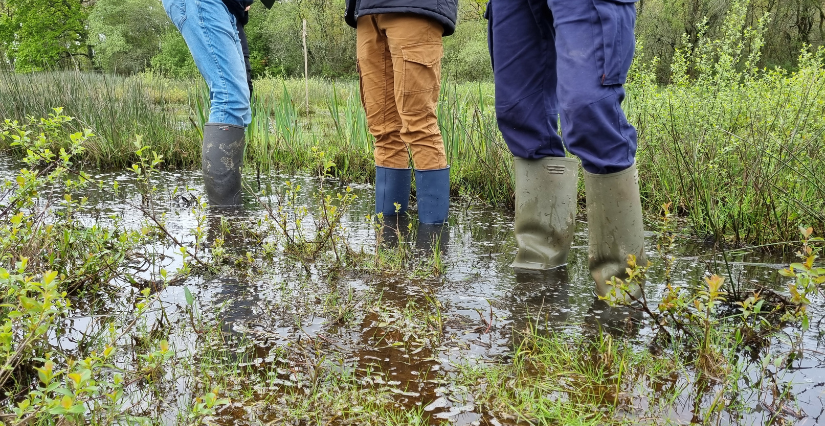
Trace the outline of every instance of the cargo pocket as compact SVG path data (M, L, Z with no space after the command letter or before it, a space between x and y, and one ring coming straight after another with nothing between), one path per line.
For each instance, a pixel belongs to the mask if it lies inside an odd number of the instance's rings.
M167 14L174 25L180 30L182 26L186 19L186 9L185 0L163 0L162 4Z
M434 110L439 96L441 72L441 61L443 54L443 47L441 41L429 43L423 43L402 47L403 65L402 85L403 95L401 113L409 113Z
M635 4L617 0L592 0L598 15L598 26L595 33L601 35L596 37L596 43L597 59L603 63L603 74L601 80L603 85L611 85L624 84L633 59L635 44L634 30L636 17Z

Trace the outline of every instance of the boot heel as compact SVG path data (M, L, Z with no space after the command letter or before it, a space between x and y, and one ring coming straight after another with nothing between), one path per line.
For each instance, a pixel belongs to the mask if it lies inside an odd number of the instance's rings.
M591 274L596 283L596 293L600 296L606 296L610 290L607 281L614 277L626 279L627 256L633 253L637 258L637 264L646 265L647 261L644 249L644 230L637 169L635 164L629 168L620 172L600 175L584 172L585 180L589 237L588 263ZM634 298L641 297L641 288L634 288L630 296Z

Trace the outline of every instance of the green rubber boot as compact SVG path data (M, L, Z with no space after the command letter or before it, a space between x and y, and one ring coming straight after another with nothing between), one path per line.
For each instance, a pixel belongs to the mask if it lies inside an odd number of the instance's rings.
M632 254L636 256L638 265L647 265L644 249L644 232L637 169L635 163L629 169L615 173L598 175L584 171L585 180L589 237L589 269L596 283L596 293L600 296L606 296L612 287L606 284L613 277L625 279L628 255ZM636 298L641 297L641 289L637 287L631 290L631 297Z
M547 157L539 160L515 159L516 208L515 213L515 235L518 246L518 252L512 267L525 269L540 270L552 269L566 264L575 229L578 170L579 164L577 160L563 157Z

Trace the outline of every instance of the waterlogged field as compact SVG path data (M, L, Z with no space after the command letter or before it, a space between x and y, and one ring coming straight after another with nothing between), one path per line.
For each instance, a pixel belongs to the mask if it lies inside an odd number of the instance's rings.
M0 333L0 425L198 424L383 425L727 424L825 424L824 271L820 258L825 228L825 49L801 52L796 71L757 69L765 21L745 30L746 8L739 2L728 14L721 39L684 40L674 54L669 85L655 84L656 58L645 58L642 45L628 81L625 111L639 132L638 168L646 217L648 266L629 261L630 282L644 286L645 297L629 308L596 299L587 269L587 218L581 217L568 266L539 274L512 270L512 159L496 127L492 83L443 83L438 115L451 168L452 208L448 226L419 226L415 215L394 219L372 217L372 147L356 82L258 79L245 159L245 205L234 211L213 211L203 205L200 176L200 134L208 115L208 94L202 82L172 80L150 74L126 77L70 72L19 74L0 72Z
M202 183L195 172L158 171L161 161L147 148L137 149L138 160L131 171L85 174L74 169L71 151L58 159L22 138L30 150L26 165L2 156L4 234L2 256L18 270L0 271L4 292L2 346L7 374L0 377L4 395L0 420L8 424L334 424L418 425L625 424L817 424L822 421L825 374L822 323L821 270L800 266L781 274L793 257L766 257L750 250L721 252L691 239L672 216L652 217L646 228L651 265L644 275L646 302L634 308L612 307L594 297L586 263L587 229L581 220L568 266L548 272L518 272L509 267L515 252L511 214L465 197L454 199L450 223L443 227L419 226L414 217L387 221L372 217L372 187L335 180L325 152L314 151L318 175L246 173L246 204L233 211L213 211L200 204ZM816 240L805 246L816 252Z
M655 216L663 204L671 203L675 213L684 218L698 236L722 243L766 245L797 239L799 225L825 230L825 186L819 173L825 158L825 51L804 55L802 69L793 73L782 71L751 73L702 74L695 82L682 75L682 82L662 87L654 83L652 68L639 65L631 74L625 106L629 120L639 129L638 163L644 209ZM73 131L92 130L79 161L103 169L124 169L137 160L132 146L137 137L164 159L163 168L191 169L200 166L200 134L208 115L208 94L202 82L169 80L152 74L127 78L70 72L17 75L0 71L0 117L24 123L32 117L46 117L57 108L76 119L65 126ZM246 165L260 174L274 170L310 173L316 171L311 148L322 149L336 165L333 174L347 182L370 183L374 177L372 138L368 132L356 82L310 81L308 97L301 80L264 79L256 81L252 123L248 129ZM438 115L450 165L453 195L470 196L497 208L513 207L512 158L495 124L493 85L488 82L456 84L444 81ZM65 144L66 137L49 139L51 144Z

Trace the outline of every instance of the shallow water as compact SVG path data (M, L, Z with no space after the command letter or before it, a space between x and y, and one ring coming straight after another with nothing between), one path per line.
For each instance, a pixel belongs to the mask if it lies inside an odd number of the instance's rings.
M433 277L421 270L383 275L369 270L356 270L328 276L322 266L298 267L295 261L283 256L260 263L253 274L235 274L230 267L217 276L194 277L159 290L161 302L173 323L187 323L185 288L191 290L205 319L220 321L223 332L239 341L239 354L232 361L259 368L262 373L275 367L279 347L320 344L330 350L330 365L352 371L362 382L391 387L399 407L425 406L435 421L446 419L457 424L507 424L505 420L478 413L468 392L443 385L459 364L507 362L513 351L514 331L533 325L544 331L561 330L571 333L596 334L600 326L608 328L612 334L642 345L654 332L629 311L611 309L593 296L593 286L587 268L587 225L580 220L567 266L546 272L516 271L509 267L515 253L511 214L460 199L453 202L449 224L442 228L418 228L416 234L399 243L391 232L383 244L404 244L416 252L423 266L432 256L432 236L439 235L443 274ZM789 261L742 250L723 254L682 236L673 252L672 284L697 283L712 272L744 284L759 283L783 291L785 279L776 273ZM771 342L771 352L790 351L789 342L800 338L806 353L776 379L792 386L802 418L796 424L807 425L822 423L825 394L825 360L821 327L823 300L813 301L811 331L803 334L791 327ZM89 208L81 213L85 224L108 224L112 215L122 219L122 226L139 227L146 220L130 173L99 173L92 177L105 185L88 190ZM191 230L198 226L197 214L192 210L193 199L203 194L198 172L161 172L158 177L160 192L157 214L165 213L169 232L183 242L193 242ZM242 209L230 212L209 212L205 224L208 242L214 241L221 225L220 214L228 218L227 251L242 255L256 244L245 230L266 214L257 201L249 198ZM372 210L371 186L354 185L358 200L344 220L347 244L355 251L375 251L377 229L365 218ZM689 390L673 406L669 417L678 424L699 421L699 409L710 405L713 391L697 401ZM647 298L659 301L667 280L655 245L656 235L649 231L647 255L654 263L648 274ZM759 392L748 399L750 409L722 420L730 424L763 424L771 415L768 403ZM183 264L179 253L170 245L158 244L154 249L163 258L140 276L148 283L157 282L160 267L173 271ZM74 337L104 324L84 314L81 303L75 316L67 321L70 332L58 340L62 348L71 351ZM206 353L189 327L177 327L170 338L181 357ZM301 183L299 202L311 206L318 181L310 177L271 175L263 181L277 188L286 180ZM421 307L440 314L444 325L443 335L434 334L417 319L404 317L404 312L419 312ZM107 298L114 309L138 290L125 282ZM218 420L227 424L250 422L249 411L238 406ZM283 386L300 386L300 379L288 371L279 371L272 384ZM352 305L346 320L334 321L324 307ZM10 178L18 164L0 156L0 178ZM192 383L180 379L172 394L186 394ZM120 195L109 189L115 180L121 187ZM352 301L330 303L332 296ZM674 386L687 386L689 382L677 379ZM398 227L406 230L408 222L402 221ZM648 402L634 401L640 408Z

